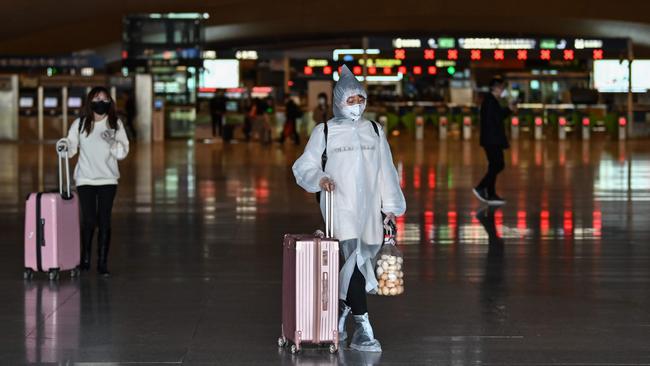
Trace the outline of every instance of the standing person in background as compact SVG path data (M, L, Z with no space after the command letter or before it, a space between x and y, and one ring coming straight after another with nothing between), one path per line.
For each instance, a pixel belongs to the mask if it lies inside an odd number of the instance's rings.
M509 148L509 143L505 131L504 121L513 111L517 107L513 105L509 108L501 106L500 101L504 92L506 87L506 83L501 77L497 76L492 79L489 85L490 91L485 97L481 105L480 116L480 144L485 151L488 162L488 170L484 177L481 181L473 190L474 195L481 201L490 205L504 205L506 201L496 194L496 180L499 173L504 170L505 166L504 155L504 150Z
M287 136L292 136L295 146L300 144L300 138L298 132L297 124L297 120L303 116L303 112L302 111L292 98L288 98L286 104L285 112L286 114L286 120L284 126L283 132L281 136L278 141L282 144Z
M81 209L81 269L85 271L90 269L92 243L95 227L99 226L98 239L98 273L104 276L109 276L108 265L108 256L110 243L112 207L117 190L118 180L120 176L117 161L125 158L129 151L129 142L122 122L118 119L115 104L106 88L102 87L95 87L89 92L84 105L81 117L75 120L70 128L67 138L62 141L67 144L70 158L79 151L79 158L74 173L74 177L79 197Z
M319 93L318 98L318 103L317 107L313 111L313 119L316 124L325 123L333 117L332 109L328 102L327 94L323 93Z
M226 99L222 91L218 91L215 95L210 101L210 111L212 122L212 131L213 137L222 136L223 134L223 120L226 110Z

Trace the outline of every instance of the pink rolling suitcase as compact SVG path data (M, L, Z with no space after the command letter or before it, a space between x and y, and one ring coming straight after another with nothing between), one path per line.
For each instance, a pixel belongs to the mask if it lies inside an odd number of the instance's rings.
M302 343L319 344L330 344L329 350L332 354L338 351L338 301L339 279L339 241L333 238L333 228L332 211L333 201L332 194L326 194L326 230L325 237L314 235L300 235L286 234L284 238L283 251L283 276L282 289L283 293L282 312L282 335L277 342L280 347L288 346L291 342L290 349L291 353L300 352Z
M25 270L24 275L25 279L31 279L34 271L43 272L48 272L50 280L58 279L60 271L70 270L73 277L79 275L80 253L80 234L78 201L76 196L72 194L70 187L70 172L67 146L59 142L57 146L59 174L59 193L31 193L26 201L25 220ZM66 192L63 188L63 167L65 166Z

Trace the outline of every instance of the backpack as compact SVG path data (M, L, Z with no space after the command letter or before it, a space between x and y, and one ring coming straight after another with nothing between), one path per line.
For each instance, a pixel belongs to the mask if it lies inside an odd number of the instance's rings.
M324 122L324 129L325 147L323 152L321 156L321 167L324 173L328 158L327 155L328 130L328 126L327 122ZM378 137L380 137L377 122L370 120L372 126L374 131ZM318 203L320 203L320 199L321 193L320 191L316 193L316 199Z

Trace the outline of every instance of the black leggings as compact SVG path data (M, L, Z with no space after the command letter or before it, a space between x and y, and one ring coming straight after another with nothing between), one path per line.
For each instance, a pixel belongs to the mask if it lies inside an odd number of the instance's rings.
M83 247L90 248L94 233L95 227L99 226L98 240L100 246L104 245L108 245L110 239L111 225L111 216L113 204L117 189L117 185L104 185L98 186L82 185L77 187L81 209L81 239Z
M351 278L347 294L347 298L345 302L348 306L350 306L354 315L362 315L368 312L367 305L367 297L365 288L366 282L365 278L356 265L355 269Z
M495 188L497 176L505 167L504 155L502 147L497 146L485 146L484 148L489 164L487 173L476 188L480 190L483 189L487 189L488 196L493 196L497 193Z

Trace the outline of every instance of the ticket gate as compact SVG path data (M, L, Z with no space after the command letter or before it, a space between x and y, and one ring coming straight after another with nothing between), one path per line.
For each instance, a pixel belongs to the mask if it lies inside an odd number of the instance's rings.
M561 140L566 140L567 118L562 116L558 118L558 139Z
M537 140L542 140L543 138L543 133L544 121L542 117L539 116L534 118L534 139Z
M515 116L514 115L511 119L511 139L515 140L519 138L520 126L520 122L519 117Z
M415 126L415 138L418 142L419 141L423 140L424 136L424 117L419 115L416 117Z
M448 131L448 118L445 116L441 116L440 115L438 128L439 132L439 139L441 140L445 140L447 139Z
M44 88L43 91L42 107L43 118L42 139L48 141L55 141L67 135L67 130L64 125L63 110L64 112L63 95L61 88Z
M38 121L39 117L38 104L38 90L35 88L31 88L27 89L20 89L19 96L19 117L18 136L20 140L39 140L39 126Z
M463 128L462 133L464 141L465 140L470 140L472 135L472 121L470 116L465 116L463 119Z
M589 117L583 117L582 120L582 133L581 135L583 140L589 140L590 138L591 122Z
M627 118L625 117L620 117L618 120L618 139L621 140L625 140L627 137Z

